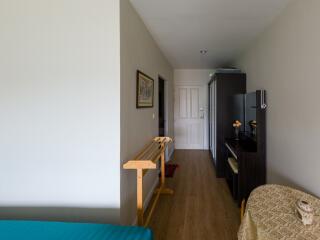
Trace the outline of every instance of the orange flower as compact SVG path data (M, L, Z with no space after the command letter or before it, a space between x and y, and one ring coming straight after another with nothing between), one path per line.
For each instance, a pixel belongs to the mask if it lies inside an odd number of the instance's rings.
M236 120L235 122L234 120L233 127L237 128L241 128L239 127L243 124L238 120Z

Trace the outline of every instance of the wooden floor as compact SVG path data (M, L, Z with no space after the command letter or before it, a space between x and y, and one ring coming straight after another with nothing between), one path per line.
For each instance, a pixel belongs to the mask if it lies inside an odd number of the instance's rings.
M172 196L161 196L149 226L153 229L155 240L222 240L230 240L237 239L236 235L240 222L239 216L240 214L236 204L233 200L224 179L216 179L215 172L208 151L194 150L176 150L172 162L179 164L179 168L175 172L174 178L166 178L167 185L172 188L176 193Z

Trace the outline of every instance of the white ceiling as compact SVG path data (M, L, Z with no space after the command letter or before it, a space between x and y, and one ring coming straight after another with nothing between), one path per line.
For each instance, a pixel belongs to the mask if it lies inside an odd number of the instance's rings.
M230 62L246 48L255 38L260 33L269 25L276 16L278 16L285 7L292 0L130 0L161 49L168 59L174 68L214 68ZM199 54L201 49L207 49L208 53L204 55Z

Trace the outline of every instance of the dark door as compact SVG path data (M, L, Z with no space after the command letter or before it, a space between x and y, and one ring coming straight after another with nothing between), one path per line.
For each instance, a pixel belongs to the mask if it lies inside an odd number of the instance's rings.
M165 136L165 81L161 78L159 76L159 136Z

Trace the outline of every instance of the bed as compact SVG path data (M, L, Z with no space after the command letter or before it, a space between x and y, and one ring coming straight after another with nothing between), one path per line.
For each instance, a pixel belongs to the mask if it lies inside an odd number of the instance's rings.
M35 221L0 220L0 239L3 240L71 240L152 240L153 238L152 231L147 228L132 226L118 226L106 224L78 223L57 222Z

